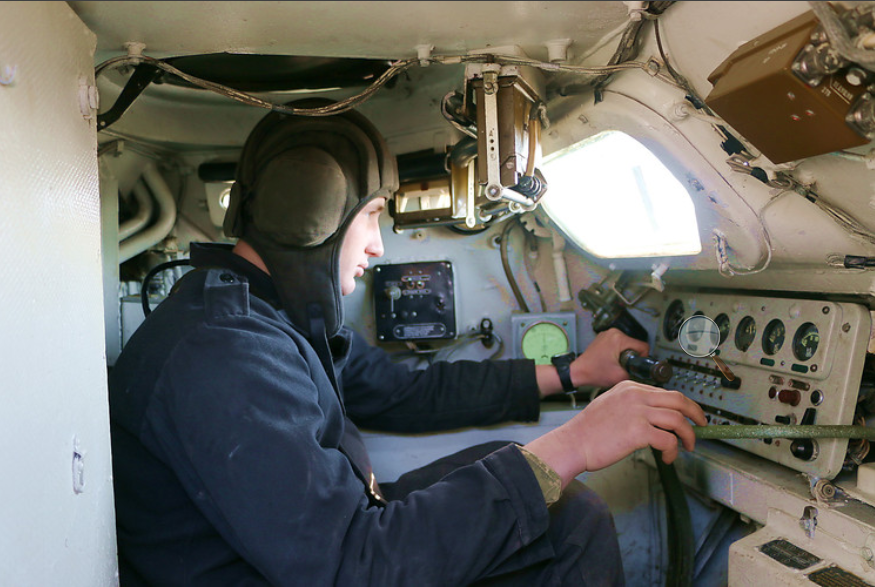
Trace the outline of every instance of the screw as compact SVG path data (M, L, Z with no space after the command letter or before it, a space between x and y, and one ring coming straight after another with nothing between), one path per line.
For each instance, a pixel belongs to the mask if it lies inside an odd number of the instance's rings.
M813 364L810 369L812 373L813 372L817 372L818 368L819 367L815 364Z
M851 67L847 72L845 78L848 83L853 86L858 86L863 85L866 79L867 75L864 71L856 67Z
M822 309L822 313L826 315L827 314L829 314L830 310L831 309L827 306L824 306Z
M842 331L846 333L849 332L851 327L849 323L845 323L842 327Z

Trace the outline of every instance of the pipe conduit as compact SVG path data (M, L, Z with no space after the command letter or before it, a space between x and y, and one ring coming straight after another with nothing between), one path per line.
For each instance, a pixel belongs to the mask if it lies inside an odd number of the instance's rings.
M152 197L141 182L137 182L132 190L138 205L137 213L119 226L119 243L144 229L152 215L154 207Z
M154 224L148 228L122 241L119 247L119 262L122 263L145 251L159 243L167 236L175 225L177 213L174 198L167 184L154 165L150 165L143 172L143 180L156 201L158 208L158 217Z
M875 440L875 427L844 425L732 425L724 426L716 425L707 427L692 426L697 439L759 439L770 438L785 439L842 438Z

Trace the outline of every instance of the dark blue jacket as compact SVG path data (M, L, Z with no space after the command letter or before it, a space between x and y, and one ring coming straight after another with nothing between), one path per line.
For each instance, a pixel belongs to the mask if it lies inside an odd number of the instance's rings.
M109 376L115 496L122 586L319 585L463 585L499 565L501 561L545 532L549 518L537 480L517 447L506 447L404 500L375 505L340 444L345 430L344 410L359 426L390 431L415 432L538 418L539 406L533 365L530 361L462 362L437 364L421 372L391 363L386 354L345 328L333 346L343 397L341 402L312 346L276 307L276 297L269 276L221 246L193 247L192 263L213 268L190 272L133 336Z

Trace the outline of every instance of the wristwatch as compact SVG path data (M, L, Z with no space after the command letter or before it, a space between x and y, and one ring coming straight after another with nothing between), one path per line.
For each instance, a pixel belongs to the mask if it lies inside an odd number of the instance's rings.
M576 389L572 382L570 371L570 365L576 358L576 354L572 352L556 355L551 358L551 362L556 369L564 391L569 393L575 391Z

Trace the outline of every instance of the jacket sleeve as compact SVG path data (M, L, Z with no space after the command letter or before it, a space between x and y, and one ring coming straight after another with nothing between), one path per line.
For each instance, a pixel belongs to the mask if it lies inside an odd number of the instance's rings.
M481 426L510 421L536 421L540 413L540 402L533 360L518 360L437 362L423 370L411 370L407 366L393 363L386 352L368 344L362 336L354 332L350 356L342 374L345 402L351 418L362 427L393 432L428 432L470 426Z
M319 388L314 364L295 341L277 344L277 334L262 324L242 324L243 318L228 318L197 329L178 344L159 377L160 392L149 406L142 437L176 472L193 502L228 542L273 585L410 585L427 586L464 585L496 566L518 549L537 540L546 530L549 516L536 479L520 450L511 445L459 470L433 486L383 508L370 505L346 458L328 440L326 397L334 402L333 391Z

